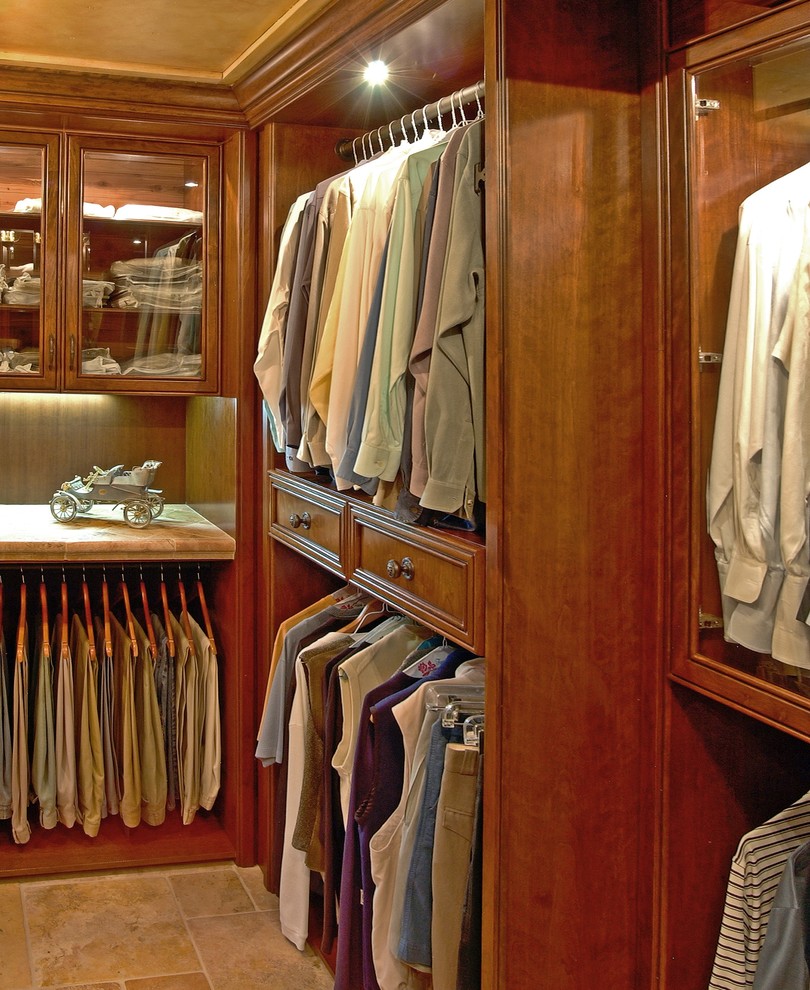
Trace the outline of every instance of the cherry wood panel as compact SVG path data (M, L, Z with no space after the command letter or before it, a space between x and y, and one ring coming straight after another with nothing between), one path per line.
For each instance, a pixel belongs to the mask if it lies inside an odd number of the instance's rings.
M485 799L487 836L497 835L494 849L487 843L486 987L599 987L639 988L649 985L652 882L647 837L654 815L654 699L648 696L642 633L647 607L656 608L655 556L647 551L642 463L645 436L642 367L639 86L635 5L615 2L587 6L565 3L489 2L487 25L494 49L487 65L488 355L497 355L488 416L502 444L496 503L488 505L487 552L492 586L487 624L488 697Z

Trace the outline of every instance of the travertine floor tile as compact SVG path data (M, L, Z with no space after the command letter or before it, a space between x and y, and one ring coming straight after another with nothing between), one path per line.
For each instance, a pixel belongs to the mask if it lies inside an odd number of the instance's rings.
M183 914L187 918L215 916L254 911L254 905L236 873L231 867L217 869L209 869L198 872L187 872L169 877Z
M166 877L141 875L26 885L23 894L29 929L34 986L49 987L197 971L200 966Z
M257 909L261 911L279 911L278 897L265 889L262 871L259 866L245 868L236 868L237 873L248 891Z
M125 990L210 990L210 985L204 973L200 972L179 975L141 979L131 979L124 982Z
M122 984L118 982L106 982L102 983L85 983L78 985L72 985L68 987L61 987L60 990L121 990Z
M31 981L21 897L21 888L19 884L0 884L0 961L0 990L31 987Z
M276 919L267 911L216 918L193 919L188 923L204 966L209 976L213 990L331 990L332 981L326 969L311 952L301 953L281 935Z

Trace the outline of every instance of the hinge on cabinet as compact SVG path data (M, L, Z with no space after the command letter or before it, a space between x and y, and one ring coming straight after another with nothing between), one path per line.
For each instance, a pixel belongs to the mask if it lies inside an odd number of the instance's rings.
M719 365L722 363L723 357L722 353L716 352L705 352L701 349L698 350L698 361L701 371L703 367L709 365Z
M698 612L699 628L704 629L722 629L724 625L722 617L703 612L702 608L699 608Z
M712 112L720 109L721 107L720 101L715 99L695 98L694 107L696 118L707 115Z

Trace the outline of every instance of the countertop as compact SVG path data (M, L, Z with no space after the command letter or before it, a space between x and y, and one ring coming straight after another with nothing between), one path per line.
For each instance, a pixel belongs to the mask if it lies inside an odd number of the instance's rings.
M131 528L124 520L121 509L96 504L89 513L76 516L71 522L57 522L52 516L48 504L40 505L0 505L0 562L20 563L119 561L227 560L235 557L235 540L186 504L166 504L162 515L142 529Z

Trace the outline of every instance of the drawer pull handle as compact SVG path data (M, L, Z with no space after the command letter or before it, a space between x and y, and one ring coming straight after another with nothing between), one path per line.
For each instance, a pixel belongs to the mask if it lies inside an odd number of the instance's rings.
M404 557L401 562L391 559L386 563L386 571L389 578L394 580L401 576L408 580L412 580L415 573L415 569L412 559L408 557Z
M292 529L297 529L302 525L302 520L300 515L296 513L292 513L289 517L289 523Z
M289 517L289 524L294 529L301 527L306 530L310 530L312 519L309 513L305 511L300 515L296 513L292 513Z
M304 530L309 530L312 523L312 519L310 515L306 510L301 515L301 524Z

